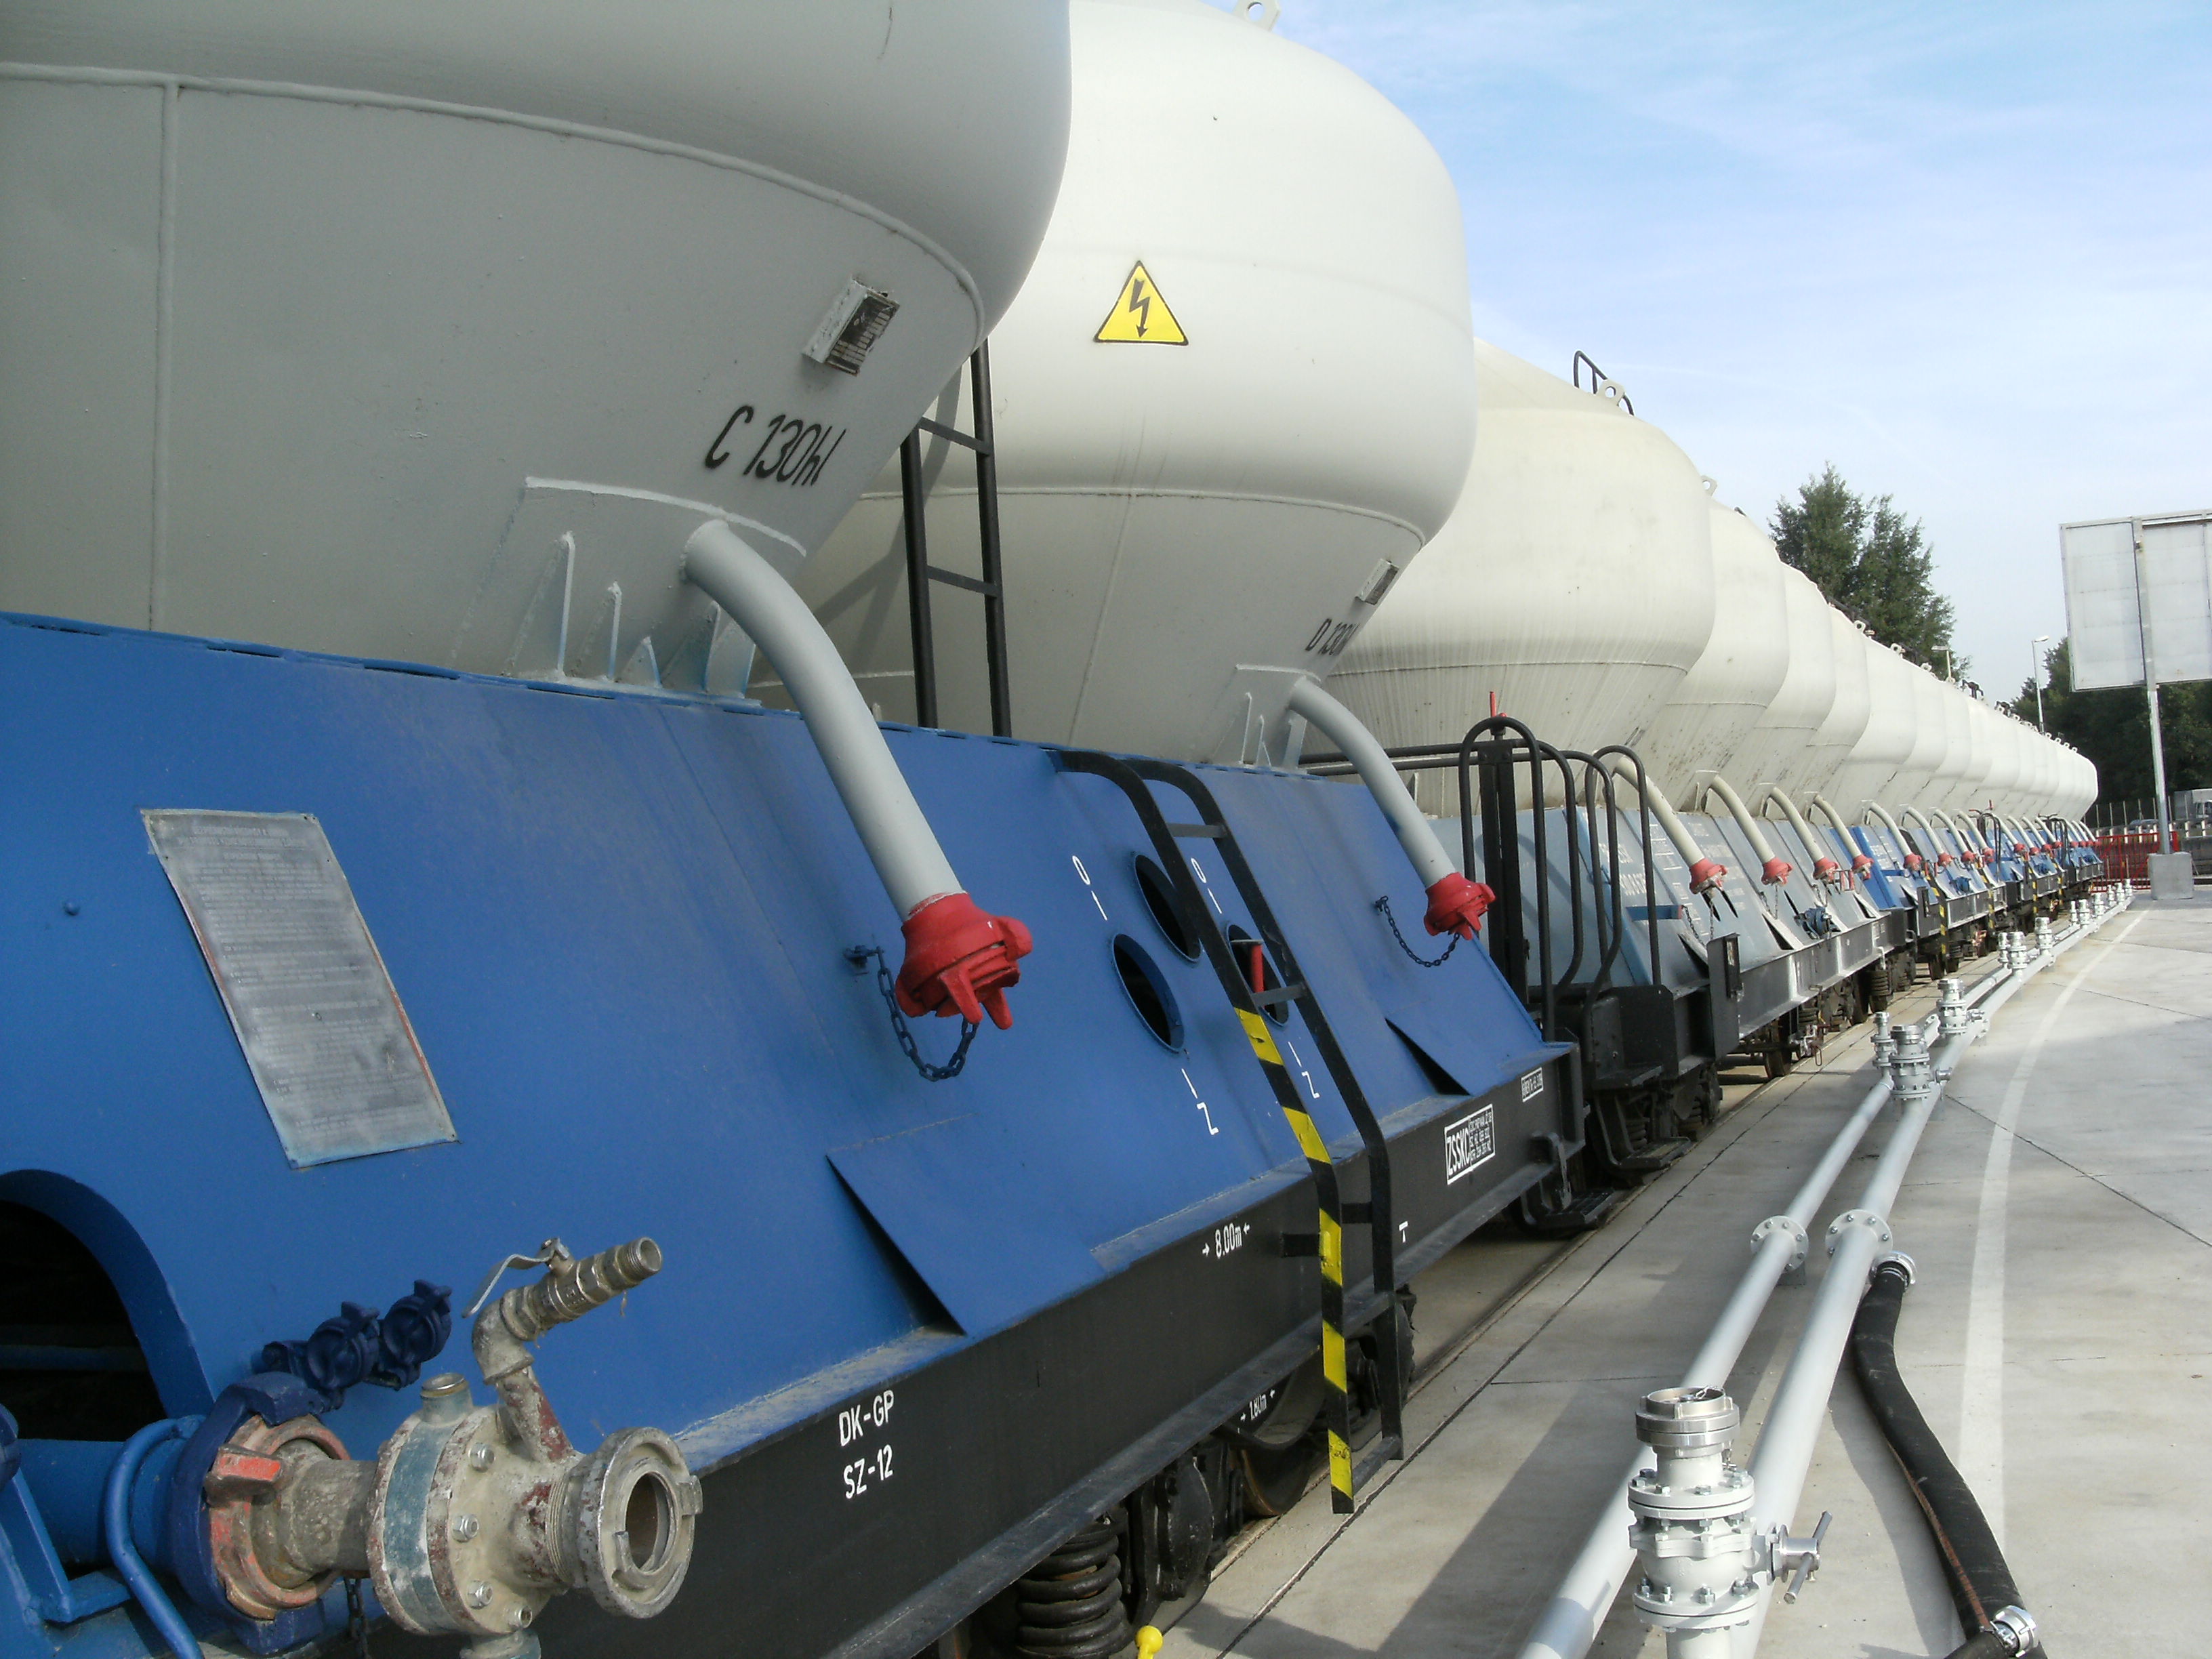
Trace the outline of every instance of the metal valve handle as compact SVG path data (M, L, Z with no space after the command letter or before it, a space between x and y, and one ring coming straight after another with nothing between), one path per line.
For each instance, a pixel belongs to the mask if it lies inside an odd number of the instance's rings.
M1823 1511L1810 1537L1800 1538L1785 1535L1778 1540L1776 1551L1777 1571L1790 1571L1794 1564L1794 1573L1783 1597L1786 1603L1795 1603L1810 1579L1819 1570L1822 1545L1833 1517L1831 1513Z

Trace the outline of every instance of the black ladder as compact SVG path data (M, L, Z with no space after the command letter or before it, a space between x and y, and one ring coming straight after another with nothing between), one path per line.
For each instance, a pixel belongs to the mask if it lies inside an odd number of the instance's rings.
M1055 750L1060 769L1099 776L1117 786L1131 802L1170 882L1188 933L1200 940L1307 1160L1316 1188L1320 1225L1316 1235L1285 1236L1285 1255L1318 1255L1322 1269L1322 1354L1333 1508L1350 1514L1356 1492L1386 1462L1405 1455L1401 1410L1405 1385L1400 1346L1404 1313L1397 1294L1389 1146L1378 1122L1212 792L1194 773L1173 763L1076 750ZM1364 1202L1343 1200L1334 1161L1282 1058L1267 1017L1297 1007L1359 1133L1367 1157L1370 1194ZM1351 1458L1341 1239L1346 1224L1368 1226L1376 1306L1374 1325L1380 1421L1376 1443L1355 1470ZM1187 838L1213 841L1259 935L1259 959L1240 964L1223 932L1210 921L1189 861L1176 843ZM1191 803L1197 822L1170 823L1147 785L1168 785ZM1265 989L1265 965L1271 959L1279 983Z
M902 443L900 450L903 525L917 726L934 728L939 722L930 583L939 581L982 597L992 734L1000 737L1012 736L990 377L987 342L969 359L973 434L925 417ZM922 439L925 433L970 449L975 456L981 580L929 564L927 557Z

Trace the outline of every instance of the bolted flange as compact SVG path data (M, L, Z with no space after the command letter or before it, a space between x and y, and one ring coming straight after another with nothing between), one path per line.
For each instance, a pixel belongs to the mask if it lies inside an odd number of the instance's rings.
M1786 1213L1768 1217L1756 1226L1750 1236L1750 1248L1755 1254L1768 1238L1778 1231L1789 1234L1792 1239L1792 1251L1785 1267L1785 1273L1797 1273L1802 1270L1809 1255L1809 1240L1807 1229Z
M1833 1255L1846 1230L1856 1227L1870 1231L1881 1245L1887 1246L1893 1243L1893 1234L1886 1218L1878 1212L1863 1209L1853 1209L1838 1215L1831 1223L1826 1231L1827 1251Z

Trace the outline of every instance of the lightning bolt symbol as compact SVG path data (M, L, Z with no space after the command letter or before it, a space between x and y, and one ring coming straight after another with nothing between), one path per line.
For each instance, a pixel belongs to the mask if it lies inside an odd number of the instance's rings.
M1151 299L1145 292L1145 284L1142 279L1133 279L1128 309L1138 315L1136 331L1140 337L1148 332L1148 320Z

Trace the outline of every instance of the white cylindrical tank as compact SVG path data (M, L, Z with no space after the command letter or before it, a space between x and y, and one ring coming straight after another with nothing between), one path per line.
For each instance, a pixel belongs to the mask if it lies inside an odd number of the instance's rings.
M1826 610L1836 690L1828 713L1814 732L1802 767L1785 787L1796 797L1826 793L1840 768L1865 732L1870 712L1867 662L1868 641L1851 620L1831 605Z
M1790 647L1788 673L1729 771L1731 779L1750 799L1758 799L1770 786L1779 785L1794 797L1808 770L1816 734L1835 703L1838 678L1827 605L1817 586L1800 571L1784 565L1782 569Z
M1859 738L1826 791L1829 801L1850 820L1856 822L1870 799L1891 807L1898 773L1913 750L1919 721L1911 665L1890 648L1869 638L1864 640L1869 693L1869 718Z
M2019 721L2003 711L1992 711L1990 732L1991 763L1973 803L1977 808L2006 814L2013 810L2024 758Z
M1935 780L1948 750L1949 738L1944 717L1944 685L1929 672L1900 657L1905 665L1913 710L1912 744L1890 783L1882 804L1896 814L1907 806L1926 807Z
M2077 752L2075 758L2075 783L2070 807L2072 816L2085 818L2099 796L2100 782L2095 764L2087 756Z
M2031 814L2039 818L2054 810L2060 769L2060 752L2058 745L2045 735L2038 733L2034 738L2036 762L2033 793L2028 805Z
M1957 684L1939 678L1946 743L1945 752L1930 781L1926 805L1935 808L1947 808L1953 805L1963 787L1972 759L1972 735L1971 710L1974 701Z
M702 683L717 636L714 608L679 580L682 541L707 516L723 517L770 558L792 562L827 534L935 392L1010 303L1032 259L1059 181L1067 112L1066 21L1058 9L1012 0L917 9L684 0L483 0L464 6L307 6L261 0L151 8L126 0L24 0L0 27L0 606L492 672L572 672Z
M1474 405L1463 240L1455 191L1432 146L1401 112L1346 68L1201 0L1076 0L1070 9L1074 87L1066 176L1033 276L990 343L1014 726L1019 735L1184 758L1284 759L1288 688L1303 673L1325 674L1390 583L1450 514L1473 446ZM802 587L885 714L910 718L913 704L899 476L891 465L810 563ZM979 605L943 585L934 598L941 724L989 729ZM933 565L979 574L974 473L966 452L931 437L928 543ZM940 422L969 429L964 384L931 411Z
M1967 760L1958 781L1944 804L1953 811L1970 811L1980 795L1995 758L1994 733L1998 717L1990 707L1976 697L1966 697Z
M1345 656L1330 688L1389 745L1455 741L1496 703L1556 745L1581 750L1640 739L1711 637L1715 603L1709 502L1694 466L1656 427L1480 340L1474 349L1482 416L1473 461L1452 518Z
M1716 770L1741 783L1732 763L1796 670L1785 576L1791 575L1759 527L1740 510L1715 502L1709 512L1715 599L1709 641L1670 698L1650 722L1638 747L1647 769L1670 797L1686 800L1693 777Z

